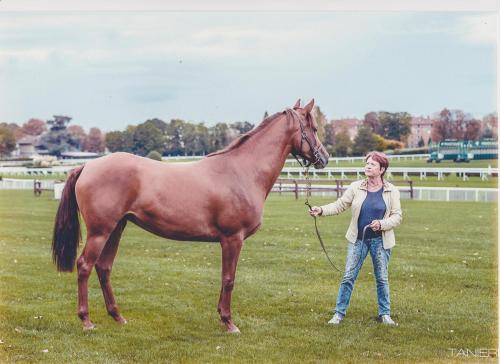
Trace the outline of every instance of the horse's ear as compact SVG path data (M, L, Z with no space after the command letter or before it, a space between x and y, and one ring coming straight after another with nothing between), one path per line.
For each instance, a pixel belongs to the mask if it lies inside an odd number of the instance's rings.
M314 106L314 99L312 99L304 108L304 110L307 112L305 113L310 113L312 110Z
M300 97L295 104L293 108L294 109L300 108L300 101L301 103Z

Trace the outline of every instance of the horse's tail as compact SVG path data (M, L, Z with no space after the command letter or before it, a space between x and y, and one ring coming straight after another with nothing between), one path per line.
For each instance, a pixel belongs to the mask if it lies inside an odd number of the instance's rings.
M79 212L75 191L75 185L83 169L83 165L71 171L63 190L60 202L55 219L53 235L52 250L53 261L56 265L58 271L64 271L69 272L73 271L77 253L77 249L81 238L81 232L78 212Z

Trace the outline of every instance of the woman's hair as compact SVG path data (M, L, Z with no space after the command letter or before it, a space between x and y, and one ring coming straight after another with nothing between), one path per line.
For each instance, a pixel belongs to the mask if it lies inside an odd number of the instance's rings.
M365 162L370 158L379 163L381 169L384 168L384 170L381 176L382 179L389 166L389 161L385 154L380 152L374 151L372 151L367 154L365 158Z

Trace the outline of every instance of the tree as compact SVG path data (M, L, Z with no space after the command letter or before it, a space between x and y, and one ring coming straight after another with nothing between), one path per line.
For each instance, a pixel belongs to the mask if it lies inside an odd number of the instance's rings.
M374 112L370 112L364 115L363 125L371 128L374 133L381 135L383 134L383 129L381 123L379 119L378 113Z
M356 137L354 138L353 155L365 155L366 153L375 149L377 142L374 136L374 134L369 127L364 126L359 128Z
M157 118L146 120L145 123L150 123L152 124L162 132L162 134L163 134L167 133L168 125L168 124L163 121L162 120Z
M388 145L387 141L381 136L377 134L373 133L373 137L375 141L375 145L374 150L378 151L382 151L381 152L387 149L387 145ZM371 129L371 127L367 127L370 129Z
M22 133L25 135L37 136L41 134L45 131L47 130L47 128L45 122L39 119L32 118L22 125Z
M13 133L16 140L16 141L20 139L24 136L24 134L21 127L15 123L10 123L2 122L0 125L2 127L8 128Z
M461 110L450 110L445 108L437 115L436 120L433 124L431 132L432 140L437 143L446 139L457 139L478 140L481 135L481 122L475 119L469 114Z
M332 122L330 122L325 125L325 136L324 143L323 143L328 152L330 153L334 152L335 136L335 128Z
M185 147L184 137L185 125L186 124L183 120L179 119L172 119L167 127L166 144L166 153L173 155L183 155L185 151L184 147Z
M188 123L184 123L183 126L182 142L183 142L182 150L184 154L189 155L206 155L209 149L208 128L202 123L196 124Z
M74 151L78 149L79 145L79 141L67 131L67 125L71 120L73 118L66 116L54 115L54 119L46 121L50 127L49 131L42 136L40 144L48 150L50 154L58 156L63 152L68 151Z
M228 135L227 133L228 127L226 123L218 123L214 127L209 128L210 142L210 152L214 152L223 148L230 143L227 139Z
M336 134L335 135L335 142L333 146L333 150L334 150L336 156L340 157L344 157L350 154L353 144L350 138L348 130L344 127Z
M406 112L398 112L394 113L384 112L380 112L378 116L382 133L381 134L385 139L389 139L401 141L406 142L407 138L411 132L411 115Z
M151 151L155 150L162 154L165 149L165 139L161 130L156 127L153 123L142 123L137 126L134 131L133 136L133 152L138 155L145 156Z
M466 140L479 140L481 136L482 132L482 126L480 121L476 119L473 119L466 122L464 136L463 138Z
M90 152L99 153L104 152L105 146L105 137L99 128L94 127L89 130L89 134L85 139L83 145L83 150Z
M133 153L134 151L134 143L133 139L136 126L129 125L125 131L113 131L106 133L105 138L105 144L107 148L108 148L110 152L116 152L120 151L124 152Z
M255 125L247 121L242 121L244 122L239 121L229 125L230 128L235 129L239 131L239 134L244 134L253 129Z
M10 154L16 147L16 139L14 133L12 129L5 125L0 125L0 156L3 157L10 155Z
M327 119L325 114L321 111L320 107L316 105L313 109L313 116L317 124L317 133L319 140L323 143L325 140L325 126L327 122Z
M496 113L491 113L483 117L482 124L482 131L483 129L482 137L485 138L498 138L498 117Z
M87 135L85 131L82 126L76 125L69 125L67 129L71 136L72 135L78 142L78 147L81 151Z

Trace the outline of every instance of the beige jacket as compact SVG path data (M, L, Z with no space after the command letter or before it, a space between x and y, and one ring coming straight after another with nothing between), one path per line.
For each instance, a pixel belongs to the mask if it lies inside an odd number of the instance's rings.
M358 230L357 225L361 207L367 195L367 179L353 182L339 199L332 203L322 206L322 216L335 215L339 214L352 206L352 217L349 227L345 236L349 242L353 243L357 240ZM400 202L400 192L395 186L384 180L383 189L383 199L386 205L386 211L383 219L380 220L381 226L384 249L389 249L395 246L395 235L393 229L401 223L402 219L402 212Z

